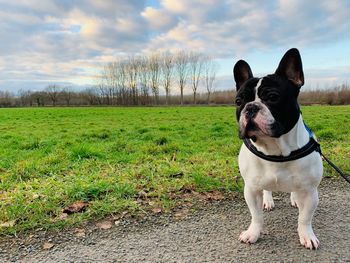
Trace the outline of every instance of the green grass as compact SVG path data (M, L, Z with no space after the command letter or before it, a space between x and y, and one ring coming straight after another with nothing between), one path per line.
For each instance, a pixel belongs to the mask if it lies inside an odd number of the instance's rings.
M241 190L238 170L237 157L241 143L237 136L237 126L233 107L175 107L171 108L48 108L0 109L0 223L16 220L16 224L12 227L0 228L0 233L10 233L38 228L60 227L77 223L94 218L98 218L126 210L137 211L144 209L136 199L140 191L147 192L148 198L165 209L173 207L176 201L170 198L171 195L180 194L183 189L191 189L201 192L215 190L226 192ZM313 107L303 107L303 117L315 132L323 146L323 152L345 171L349 171L350 147L350 107ZM85 212L71 215L67 220L56 220L64 208L77 200L88 201L89 205ZM332 176L334 172L326 166L325 174Z

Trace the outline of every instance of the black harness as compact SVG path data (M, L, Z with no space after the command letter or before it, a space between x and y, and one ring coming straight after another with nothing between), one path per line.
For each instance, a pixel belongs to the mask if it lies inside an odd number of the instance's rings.
M293 151L288 156L266 155L257 149L253 144L250 139L247 138L243 140L246 146L252 153L261 158L268 161L275 162L286 162L296 160L306 156L310 154L315 151L321 154L322 156L320 144L317 142L313 133L309 127L304 124L307 131L308 131L309 135L309 142L301 148Z
M252 144L251 140L247 138L243 140L246 146L252 153L261 158L268 161L273 162L286 162L296 160L306 156L310 154L315 151L319 153L328 164L339 173L341 177L347 181L350 185L350 176L346 174L342 171L332 162L326 157L322 154L320 145L315 138L314 134L308 126L304 123L305 127L309 134L309 142L301 148L291 152L289 156L285 156L267 155L257 150L257 148Z

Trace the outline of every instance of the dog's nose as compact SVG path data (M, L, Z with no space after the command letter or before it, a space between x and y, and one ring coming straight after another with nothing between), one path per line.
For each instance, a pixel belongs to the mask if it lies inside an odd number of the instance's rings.
M260 107L254 103L250 103L252 104L247 104L246 107L246 114L248 118L253 119L257 114L260 109Z

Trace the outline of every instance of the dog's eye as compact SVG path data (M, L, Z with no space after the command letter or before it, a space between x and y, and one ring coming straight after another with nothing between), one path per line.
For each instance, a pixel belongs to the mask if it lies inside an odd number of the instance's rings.
M270 102L274 102L278 101L279 97L278 94L272 93L268 95L268 99Z
M240 98L236 98L235 102L236 106L241 106L242 104L242 100Z

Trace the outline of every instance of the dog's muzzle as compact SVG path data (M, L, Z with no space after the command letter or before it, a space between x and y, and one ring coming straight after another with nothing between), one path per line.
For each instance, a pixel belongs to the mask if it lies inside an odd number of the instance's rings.
M256 116L260 109L259 105L258 105L255 103L250 103L246 105L245 111L245 115L248 120L249 122L249 120L253 120Z

